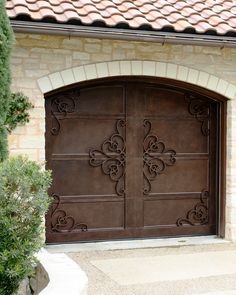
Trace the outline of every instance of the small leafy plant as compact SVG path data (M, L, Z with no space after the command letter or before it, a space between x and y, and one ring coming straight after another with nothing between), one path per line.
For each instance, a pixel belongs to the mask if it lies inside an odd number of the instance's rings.
M17 93L12 93L11 96L9 103L8 111L7 112L5 124L7 128L8 132L10 132L18 126L16 125L23 124L29 122L29 115L28 110L32 108L33 108L33 106L29 100L27 96L20 92L15 92Z
M38 251L42 245L42 226L43 218L48 208L50 202L48 197L47 190L51 182L51 173L48 171L43 171L42 167L36 163L27 159L26 157L19 156L8 159L2 162L0 168L0 295L13 295L17 290L21 281L32 272L33 266L35 262L34 253Z

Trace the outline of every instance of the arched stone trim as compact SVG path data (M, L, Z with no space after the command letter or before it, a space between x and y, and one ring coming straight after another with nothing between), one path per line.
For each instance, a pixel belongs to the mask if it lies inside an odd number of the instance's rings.
M122 61L118 61L104 62L84 65L53 73L38 79L38 83L40 90L44 93L69 85L79 82L101 78L120 76L148 76L169 78L182 81L203 87L225 96L230 99L234 98L236 94L236 86L221 78L199 70L172 63L156 62L154 61L124 60Z

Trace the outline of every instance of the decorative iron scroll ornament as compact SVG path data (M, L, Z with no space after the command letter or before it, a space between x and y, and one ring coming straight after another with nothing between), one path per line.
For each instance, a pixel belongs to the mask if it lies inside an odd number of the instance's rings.
M61 233L64 232L68 232L77 231L79 230L83 232L87 231L88 229L87 225L84 223L76 223L76 222L73 216L67 214L65 210L60 209L60 198L58 195L54 194L52 196L56 202L54 205L55 207L52 209L51 218L52 219L51 226L52 231Z
M144 127L145 133L143 144L143 160L144 166L143 170L144 180L144 194L148 195L147 194L151 192L151 181L155 180L157 176L164 172L167 166L171 166L175 164L176 160L175 155L176 157L176 152L172 149L166 149L165 144L155 135L151 134L151 122L145 119L143 123ZM154 155L158 153L160 155Z
M52 135L58 135L60 131L61 126L59 121L66 118L67 114L75 112L76 108L76 101L78 97L79 93L77 91L73 91L69 93L66 93L66 95L60 95L53 99L52 98L51 105L51 113L53 117L51 131Z
M179 218L176 223L178 227L179 226L188 225L194 226L199 225L203 225L208 223L208 203L209 193L207 190L203 190L201 193L200 198L200 202L197 203L194 207L194 208L187 212L186 218Z
M102 172L110 177L112 181L116 182L115 189L118 196L123 196L125 192L124 184L125 180L124 181L125 171L125 120L119 119L116 123L116 129L115 133L110 136L110 138L105 140L102 144L100 150L96 149L90 149L89 154L90 159L89 162L91 166L96 167L101 166Z
M185 94L185 100L188 104L188 109L189 113L195 117L201 124L201 131L204 136L208 136L210 132L209 128L210 110L210 103L202 99L196 97L191 94Z

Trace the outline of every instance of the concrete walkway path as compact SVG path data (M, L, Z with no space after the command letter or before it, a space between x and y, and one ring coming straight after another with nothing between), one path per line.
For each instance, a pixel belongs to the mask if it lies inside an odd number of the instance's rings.
M89 295L184 295L236 295L236 244L226 243L217 243L213 244L178 246L140 249L112 250L83 251L72 253L67 253L70 257L76 261L87 274L89 278Z

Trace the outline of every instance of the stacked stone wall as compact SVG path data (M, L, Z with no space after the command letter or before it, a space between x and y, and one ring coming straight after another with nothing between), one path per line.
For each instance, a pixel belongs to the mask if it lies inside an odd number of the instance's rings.
M89 38L72 38L60 36L52 36L32 34L17 34L11 62L12 68L12 91L21 91L28 95L34 106L30 113L31 119L27 125L18 127L9 137L10 155L26 154L32 159L42 163L45 159L45 123L44 92L77 82L106 76L123 75L129 75L161 76L180 80L199 85L217 92L229 98L227 113L227 181L226 216L226 238L231 239L236 239L236 96L236 49L232 48L166 44L141 42L93 39Z

